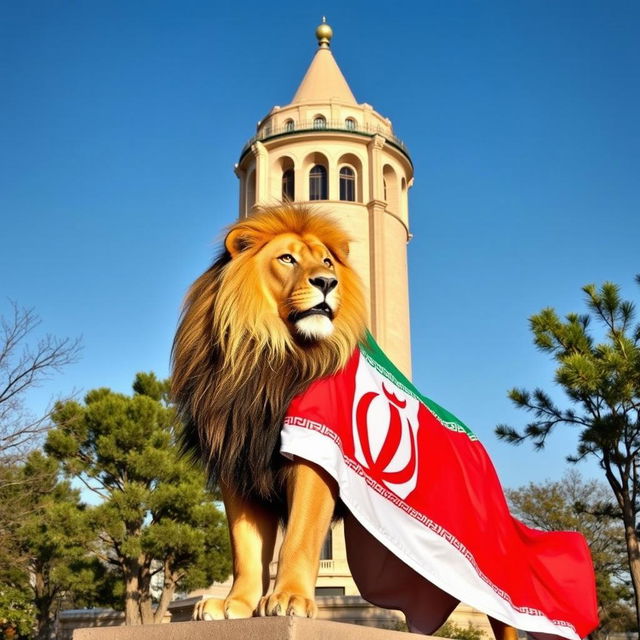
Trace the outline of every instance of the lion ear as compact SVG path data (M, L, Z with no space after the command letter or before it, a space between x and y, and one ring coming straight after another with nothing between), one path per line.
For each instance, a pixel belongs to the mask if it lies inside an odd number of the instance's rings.
M334 246L332 252L341 262L346 262L349 256L350 246L349 248L349 243L350 242L346 241L341 243Z
M246 229L241 227L230 230L224 241L225 247L230 254L233 259L239 254L256 244L256 238Z

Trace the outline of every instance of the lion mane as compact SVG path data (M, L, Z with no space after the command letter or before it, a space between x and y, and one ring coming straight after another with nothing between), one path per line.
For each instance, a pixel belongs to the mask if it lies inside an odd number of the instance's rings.
M172 350L172 393L184 423L183 444L185 449L203 462L211 482L224 485L240 495L277 507L284 518L284 484L286 480L286 466L279 453L280 431L286 411L293 397L305 390L313 381L338 372L347 362L365 331L365 309L361 282L348 263L349 237L333 218L309 208L285 204L277 207L265 208L229 227L224 249L208 270L194 282L187 294ZM265 292L263 268L256 259L267 243L282 234L293 234L303 239L314 235L333 256L341 303L333 318L333 331L325 338L313 340L297 335L274 310L274 303ZM281 298L276 304L285 306L291 302Z

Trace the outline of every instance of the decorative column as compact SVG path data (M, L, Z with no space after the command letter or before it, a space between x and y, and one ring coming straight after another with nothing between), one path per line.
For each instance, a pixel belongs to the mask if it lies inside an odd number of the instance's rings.
M256 168L256 197L255 204L262 204L269 201L269 170L268 151L260 141L257 141L252 145L251 150L255 158Z

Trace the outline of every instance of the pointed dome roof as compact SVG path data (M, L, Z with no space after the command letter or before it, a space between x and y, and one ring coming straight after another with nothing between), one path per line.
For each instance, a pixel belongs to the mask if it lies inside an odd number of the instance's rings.
M317 28L316 33L319 43L319 47L303 79L294 96L291 104L306 102L325 102L333 99L342 102L357 105L357 102L345 78L337 64L330 50L329 43L332 36L332 31L323 18L323 23Z

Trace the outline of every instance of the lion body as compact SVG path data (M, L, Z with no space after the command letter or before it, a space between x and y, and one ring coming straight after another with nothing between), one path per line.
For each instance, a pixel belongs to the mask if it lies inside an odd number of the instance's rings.
M198 619L217 619L272 615L315 616L314 587L318 572L320 551L339 499L336 481L323 469L302 459L286 464L279 454L280 429L291 400L316 380L343 368L365 332L365 310L361 283L347 263L349 237L328 216L292 205L283 205L259 213L230 227L222 254L189 290L173 347L172 393L185 424L183 440L185 449L204 462L211 482L220 485L227 513L234 561L233 584L226 599L206 598L196 604L193 616ZM271 562L279 519L288 521L278 560L278 570L272 594L268 595ZM516 630L490 618L497 640L517 640Z
M173 348L173 394L185 423L184 448L205 463L210 480L248 499L266 504L286 517L285 485L287 470L279 453L280 430L290 401L317 379L334 373L344 366L364 333L365 317L362 285L347 262L349 237L329 216L290 204L265 210L232 226L225 240L225 248L211 267L194 283L188 293Z

